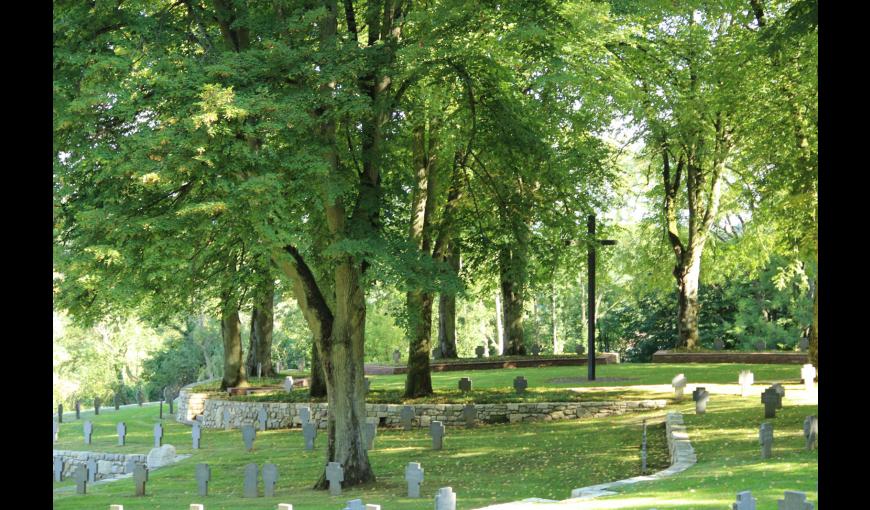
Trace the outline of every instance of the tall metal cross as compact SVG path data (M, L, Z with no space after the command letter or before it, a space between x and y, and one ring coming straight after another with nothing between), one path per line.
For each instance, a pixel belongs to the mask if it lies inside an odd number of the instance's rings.
M589 215L587 219L588 233L589 237L592 241L588 243L588 256L587 265L588 275L587 279L588 285L588 367L588 375L587 379L591 381L595 380L595 344L596 302L595 298L596 286L595 278L596 272L596 246L599 244L603 246L616 244L616 240L595 240L596 224L594 215Z

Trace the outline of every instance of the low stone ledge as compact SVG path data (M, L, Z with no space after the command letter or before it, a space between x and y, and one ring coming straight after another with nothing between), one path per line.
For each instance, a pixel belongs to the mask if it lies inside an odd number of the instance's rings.
M752 364L796 364L800 365L809 363L808 353L803 352L754 352L732 351L702 352L676 352L661 350L654 353L652 357L652 362L657 363L729 363Z
M139 463L146 463L147 458L147 454L117 454L97 452L83 451L53 450L53 457L60 457L63 461L63 477L66 478L72 475L77 466L85 465L91 460L97 461L97 472L95 475L96 480L101 480L107 478L112 478L122 474L126 474L126 465L128 461L132 460Z

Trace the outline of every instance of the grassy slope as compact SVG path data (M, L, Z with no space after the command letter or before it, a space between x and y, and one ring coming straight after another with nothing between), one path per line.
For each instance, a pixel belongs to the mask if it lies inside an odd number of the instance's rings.
M468 509L531 497L562 499L569 497L571 489L637 475L639 465L640 419L663 416L661 411L605 419L551 422L517 425L491 425L473 430L449 429L443 452L432 452L426 431L379 430L375 449L370 455L378 480L373 486L349 490L337 498L310 490L324 460L324 436L319 436L315 452L305 452L299 430L259 433L254 453L245 452L239 431L205 431L202 451L190 450L190 428L164 419L165 443L173 444L181 454L195 453L189 460L152 472L147 498L134 498L132 481L124 480L90 488L87 497L69 493L55 494L55 509L107 508L110 503L124 503L125 509L182 508L190 502L202 502L210 509L272 509L281 501L300 509L338 509L348 500L358 498L399 510L431 507L431 498L438 487L451 485L458 495L458 509ZM700 463L675 478L625 488L628 499L607 498L589 508L647 509L657 505L661 508L725 509L738 490L753 490L762 508L770 508L786 489L806 490L814 502L817 452L804 452L801 425L804 416L817 412L815 406L792 407L787 397L775 421L775 458L761 463L756 431L762 419L762 408L756 399L714 395L703 418L694 416L691 401L681 404ZM157 415L156 407L106 412L95 420L94 444L87 449L98 451L146 453L152 444L151 431ZM635 381L598 382L602 385L667 384L676 372L685 373L689 382L734 383L743 365L623 365L599 366L598 377L638 377ZM432 374L435 388L453 388L460 377L470 375L477 389L507 387L516 375L526 375L531 387L543 385L551 378L585 375L585 367L553 367L547 368L441 373ZM243 465L248 462L275 462L279 468L278 498L241 499ZM797 382L800 367L791 365L753 365L757 383ZM403 468L408 461L420 461L426 471L421 500L404 499ZM62 423L61 440L54 448L84 450L80 422ZM199 498L192 473L197 462L210 462L213 474L209 497ZM399 389L403 376L371 376L373 389ZM117 447L114 424L122 415L128 426L128 447ZM552 386L584 386L576 383Z

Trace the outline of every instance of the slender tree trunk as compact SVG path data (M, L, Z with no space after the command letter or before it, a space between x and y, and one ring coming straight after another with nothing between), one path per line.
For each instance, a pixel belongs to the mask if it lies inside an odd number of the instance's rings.
M454 359L458 357L456 345L456 297L454 293L448 293L442 292L439 296L439 318L438 341L442 357L447 358ZM458 273L460 266L460 250L456 242L450 242L448 262L455 273Z
M429 364L431 344L433 294L426 292L409 292L407 296L407 307L409 323L408 327L411 339L408 358L408 376L406 377L405 392L404 397L411 398L433 394Z
M504 312L504 325L506 332L506 355L525 355L523 313L523 299L525 280L525 266L524 247L519 241L512 247L502 247L500 259L501 287Z
M246 371L242 359L241 327L238 306L225 299L222 312L221 327L224 349L224 375L219 389L224 390L230 387L237 387L247 385Z
M252 310L249 346L246 364L247 372L252 375L257 374L257 364L261 363L262 377L272 377L276 375L272 365L271 355L273 334L274 315L273 311L275 283L269 276L257 296Z
M501 301L501 292L499 289L495 294L496 318L497 351L499 356L503 355L505 350L505 334L503 326L503 319L504 313Z
M678 345L691 349L697 348L699 344L699 330L698 323L700 308L698 297L700 266L700 255L692 258L687 266L679 268L679 273L675 276L677 277L679 293L678 304Z
M310 367L309 396L318 398L327 397L327 388L325 378L321 364L320 359L316 345L316 341L312 341L312 359Z
M553 351L554 354L558 354L562 352L562 349L558 341L557 332L557 299L555 287L555 283L551 281L551 331Z

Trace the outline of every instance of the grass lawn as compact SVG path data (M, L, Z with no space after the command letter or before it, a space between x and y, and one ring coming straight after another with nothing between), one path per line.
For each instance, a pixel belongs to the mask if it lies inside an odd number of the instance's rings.
M125 510L185 508L189 503L201 502L209 509L274 509L279 502L291 503L299 510L337 510L352 498L398 510L430 507L437 488L450 485L457 494L457 508L465 510L528 498L569 499L571 489L639 475L641 419L663 419L663 410L607 418L505 425L488 425L471 430L448 428L443 452L433 452L426 430L408 431L380 429L370 456L378 481L370 486L346 490L339 498L310 489L324 464L325 433L318 436L315 452L305 452L299 429L259 432L253 453L245 452L240 431L204 430L201 450L192 451L189 427L164 419L165 443L173 444L180 454L194 454L191 458L151 473L146 498L134 498L132 481L127 479L90 487L85 497L68 490L54 495L55 509L103 509L114 503L124 504ZM646 510L650 508L727 509L738 491L751 489L761 509L772 508L785 490L803 490L816 503L817 452L805 452L801 426L805 416L817 413L817 405L799 405L789 397L797 391L789 389L774 421L774 458L761 462L757 430L764 417L759 398L712 394L706 416L695 416L691 398L667 408L681 410L698 457L697 465L674 477L654 482L645 482L620 489L623 495L588 501L588 508ZM696 383L736 384L739 370L751 368L758 386L779 382L797 384L800 366L792 365L690 364L599 365L598 378L632 378L627 381L595 381L599 386L666 385L677 372L686 374L690 390ZM94 418L93 444L86 448L82 438L82 422L68 419L61 425L60 440L54 448L111 452L146 453L152 446L152 429L158 414L156 406L106 412ZM533 369L510 369L432 374L433 384L440 395L449 395L461 377L470 376L479 390L509 388L515 375L525 375L531 389L545 385L558 391L590 384L551 381L586 375L586 367L550 367ZM278 464L279 471L277 498L241 499L243 466L249 462ZM420 462L426 471L420 500L405 499L404 465L411 461ZM201 499L197 494L193 466L201 461L212 465L210 496ZM371 376L373 394L400 391L404 375ZM651 463L665 464L660 428L651 427ZM122 418L128 425L127 447L116 447L115 423ZM636 397L630 392L602 391L601 395Z

